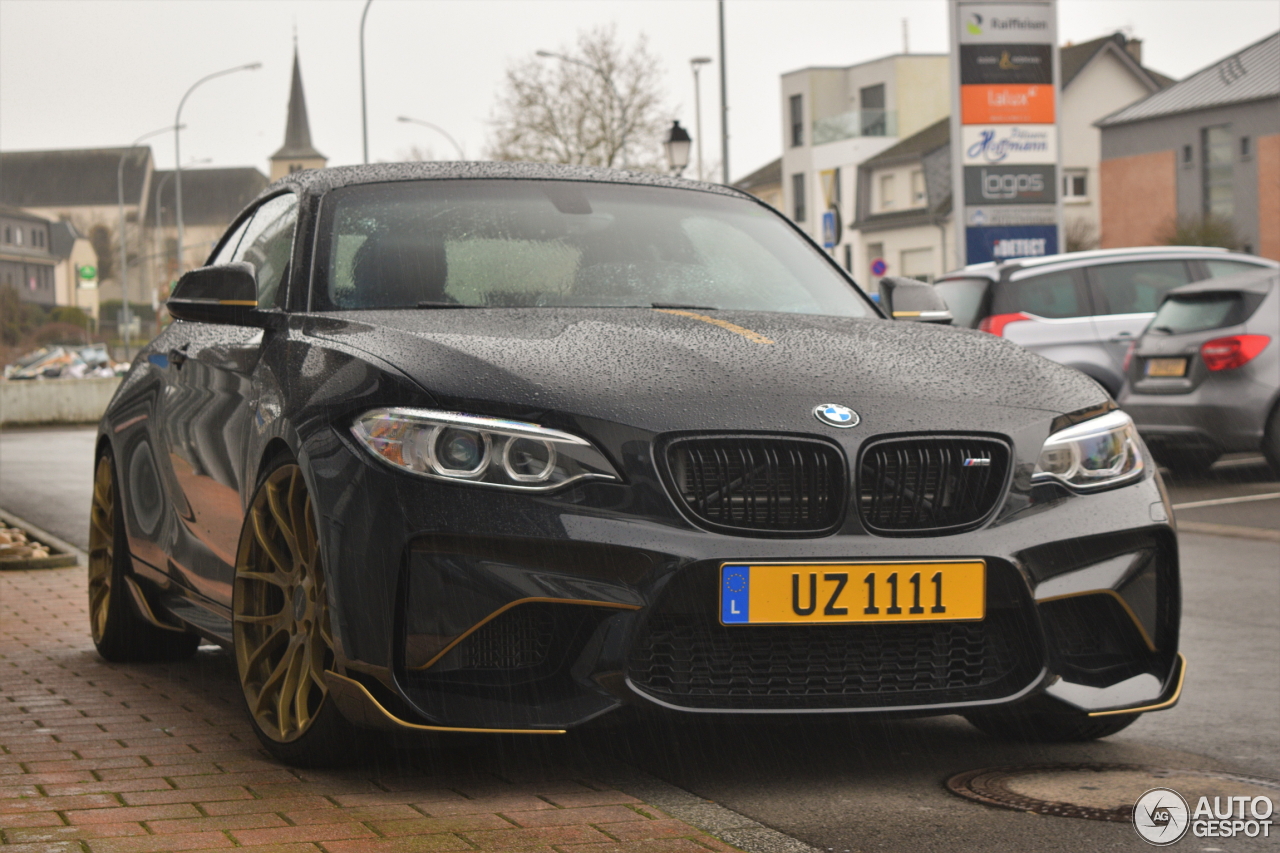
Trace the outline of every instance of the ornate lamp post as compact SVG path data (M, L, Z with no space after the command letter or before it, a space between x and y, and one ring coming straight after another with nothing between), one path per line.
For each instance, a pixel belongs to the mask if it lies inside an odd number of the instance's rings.
M677 176L681 175L689 162L692 140L688 133L678 121L674 121L664 144L668 164L671 172Z

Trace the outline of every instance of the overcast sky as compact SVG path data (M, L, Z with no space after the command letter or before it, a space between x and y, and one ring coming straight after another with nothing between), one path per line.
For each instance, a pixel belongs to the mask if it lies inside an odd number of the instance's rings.
M209 160L213 166L253 165L266 171L268 158L282 143L295 26L315 146L336 166L362 161L358 36L361 0L0 0L0 150L122 146L149 131L172 123L182 93L202 75L256 60L264 67L208 82L192 95L183 111L182 160ZM694 128L693 81L688 60L698 55L718 58L715 1L707 0L373 0L366 29L370 160L401 160L414 144L452 159L452 145L429 129L395 122L402 113L441 125L459 141L469 158L481 157L496 93L508 64L542 50L570 48L579 29L612 24L625 42L644 34L662 63L671 116ZM781 150L779 74L808 65L847 65L901 51L906 18L911 52L946 52L945 0L729 0L726 5L732 176L737 179L778 156ZM1145 65L1179 79L1280 28L1280 3L1275 0L1059 0L1061 40L1083 41L1119 30L1144 40ZM718 64L702 73L703 128L708 159L719 154ZM159 165L170 169L175 158L171 135L151 140Z

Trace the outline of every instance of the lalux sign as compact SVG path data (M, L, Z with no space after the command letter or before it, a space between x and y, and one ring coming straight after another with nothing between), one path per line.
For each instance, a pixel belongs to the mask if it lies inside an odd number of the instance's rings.
M1059 108L1060 75L1056 33L1056 0L949 0L951 18L953 197L964 201L963 213L956 218L958 250L964 253L964 264L1056 253L1061 250L1061 207L1058 193L1059 159L1057 116Z

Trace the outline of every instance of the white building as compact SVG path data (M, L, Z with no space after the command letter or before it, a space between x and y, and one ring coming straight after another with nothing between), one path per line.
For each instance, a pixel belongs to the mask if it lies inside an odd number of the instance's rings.
M857 166L907 136L911 136L949 114L949 60L946 54L898 54L846 67L812 67L782 75L783 153L781 165L782 210L818 241L822 241L822 214L834 208L845 226L853 219L853 200L856 196ZM862 260L847 228L841 228L835 257L850 270L859 270Z
M952 192L949 110L944 110L938 121L865 160L858 168L859 184L849 239L855 244L853 274L867 284L878 278L869 267L877 258L886 261L888 274L930 280L958 266ZM1099 215L1097 180L1101 161L1101 134L1094 122L1174 82L1170 79L1141 65L1141 42L1118 33L1077 45L1066 45L1060 51L1062 90L1058 115L1062 172L1060 191L1064 202L1064 251L1094 248L1098 245Z

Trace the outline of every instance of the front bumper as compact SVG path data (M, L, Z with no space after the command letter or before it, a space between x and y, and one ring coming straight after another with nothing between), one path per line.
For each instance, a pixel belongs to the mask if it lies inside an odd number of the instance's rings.
M446 729L560 732L630 703L655 705L686 713L859 713L927 715L1036 700L1087 713L1152 706L1168 698L1170 681L1177 678L1180 598L1176 541L1154 476L1119 489L1080 497L1051 486L1011 492L995 518L979 530L941 537L887 538L848 528L828 537L782 540L724 535L697 529L673 512L654 513L658 498L669 508L660 483L589 484L554 497L535 497L428 483L369 464L346 446L313 463L321 506L342 510L328 514L324 533L339 660L331 686L343 712L365 726ZM882 626L720 626L716 617L718 567L724 562L939 560L980 557L988 562L988 618L981 622Z

